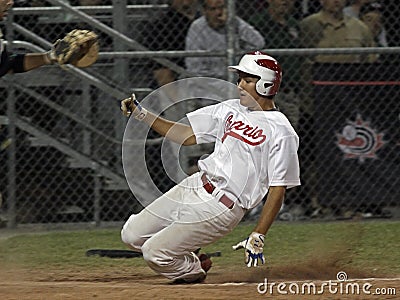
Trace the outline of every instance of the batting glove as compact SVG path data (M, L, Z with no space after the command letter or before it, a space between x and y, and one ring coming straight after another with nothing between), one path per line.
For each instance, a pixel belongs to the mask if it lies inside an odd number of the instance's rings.
M232 245L233 250L243 249L244 247L245 251L245 262L249 268L253 266L255 267L258 265L258 261L259 259L263 265L265 262L263 254L263 250L265 235L256 232L252 232L249 237L244 240L233 246Z

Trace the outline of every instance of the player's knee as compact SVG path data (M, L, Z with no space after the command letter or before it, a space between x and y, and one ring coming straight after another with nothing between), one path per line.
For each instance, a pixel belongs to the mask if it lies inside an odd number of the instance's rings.
M128 244L129 244L130 238L128 233L126 229L124 228L122 228L121 233L121 239L123 243Z
M162 268L163 266L168 264L168 257L165 256L160 248L156 247L155 248L152 244L150 240L143 244L141 251L142 250L144 260L146 261L149 266L156 270Z
M132 248L140 250L141 247L144 241L140 236L135 229L136 226L133 226L133 220L135 216L136 215L131 215L131 216L128 220L124 225L121 231L121 238L122 242L126 244Z
M143 259L147 262L153 261L155 257L154 253L155 251L149 247L148 247L146 243L142 246Z

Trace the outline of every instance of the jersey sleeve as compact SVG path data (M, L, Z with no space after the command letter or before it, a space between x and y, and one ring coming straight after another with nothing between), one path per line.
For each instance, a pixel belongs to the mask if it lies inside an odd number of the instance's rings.
M217 137L218 129L218 116L217 118L218 110L218 105L212 105L210 106L204 107L192 112L188 113L187 115L189 122L196 137L197 144L215 142Z
M290 135L277 139L271 146L270 156L270 160L268 168L268 175L270 179L270 186L286 186L289 188L300 185L300 175L298 155L297 153L298 147L298 137L294 135Z

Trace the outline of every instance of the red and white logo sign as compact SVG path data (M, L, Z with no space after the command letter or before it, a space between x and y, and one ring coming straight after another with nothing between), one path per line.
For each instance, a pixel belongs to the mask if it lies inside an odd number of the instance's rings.
M233 114L230 114L227 118L225 124L224 135L222 138L222 142L229 136L240 140L250 145L254 146L262 144L266 140L266 136L261 129L257 126L254 127L247 124L242 121L233 121Z
M347 121L347 125L343 128L341 133L336 134L338 140L337 144L344 154L344 157L348 159L357 159L361 162L364 162L366 158L377 159L376 152L386 143L383 139L384 134L379 132L371 127L369 123L363 120L360 114L358 114L355 121Z

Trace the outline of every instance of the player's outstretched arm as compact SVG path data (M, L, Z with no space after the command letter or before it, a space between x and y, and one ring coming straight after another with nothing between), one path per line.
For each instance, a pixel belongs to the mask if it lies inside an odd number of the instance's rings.
M0 52L1 57L0 62L0 76L10 73L20 73L29 71L40 67L44 65L49 65L55 63L61 66L65 64L71 64L76 67L82 68L89 67L97 61L99 49L98 35L91 30L81 30L75 29L70 32L62 39L57 40L52 46L51 50L45 53L37 53L19 54L13 55L2 48Z
M182 123L170 121L154 114L148 111L140 105L136 99L134 94L132 94L132 97L125 99L121 101L121 110L125 116L129 116L132 114L133 117L148 124L151 128L161 135L176 143L183 145L192 145L196 144L196 139L192 129L190 126Z
M15 55L8 53L6 49L1 53L0 64L0 77L6 74L21 73L29 71L40 67L46 65L53 63L49 59L47 53L41 53L19 54Z
M50 59L48 53L29 53L24 56L24 71L26 72L40 67L44 65L49 65L53 63Z
M177 122L173 122L156 115L148 111L143 121L147 123L154 130L161 135L176 143L187 146L196 144L196 139L192 129L189 125Z

